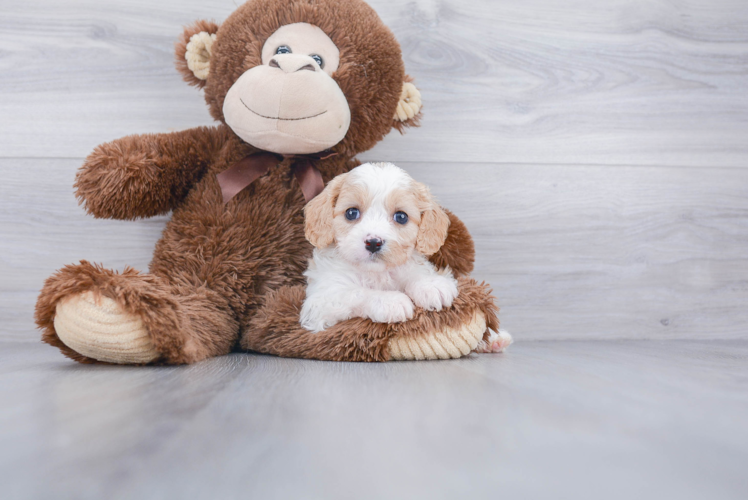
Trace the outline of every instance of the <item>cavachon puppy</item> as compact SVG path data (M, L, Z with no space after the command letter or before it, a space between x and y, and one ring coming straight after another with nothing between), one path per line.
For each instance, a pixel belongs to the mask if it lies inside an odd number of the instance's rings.
M428 260L445 242L450 222L449 217L436 202L426 186L413 180L405 171L390 163L367 163L335 178L322 193L305 207L305 235L315 248L306 274L307 282L306 297L300 315L302 326L314 332L319 332L341 321L356 317L368 318L375 322L388 323L403 322L413 317L414 305L429 311L438 311L450 306L458 294L457 283L449 266L439 270Z

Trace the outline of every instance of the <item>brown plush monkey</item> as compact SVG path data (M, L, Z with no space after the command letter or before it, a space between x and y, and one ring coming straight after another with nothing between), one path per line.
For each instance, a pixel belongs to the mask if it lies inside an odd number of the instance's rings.
M176 48L178 69L189 83L204 89L206 101L218 125L173 133L130 136L97 147L78 172L75 188L86 210L98 218L136 219L174 211L156 248L148 275L129 269L120 274L84 261L61 269L46 281L36 307L36 322L43 331L43 340L79 362L188 364L241 349L286 356L334 360L369 361L458 357L469 353L490 329L497 329L496 308L486 286L464 277L473 269L473 243L463 224L453 214L447 242L431 260L438 266L449 265L460 278L460 294L452 307L439 313L418 311L414 319L404 324L375 324L360 318L341 323L327 331L312 335L298 326L298 314L304 295L302 275L312 250L303 233L303 205L330 179L359 165L353 156L376 145L391 129L417 125L421 98L405 73L399 45L372 9L360 0L251 0L237 9L221 26L201 20L186 29Z

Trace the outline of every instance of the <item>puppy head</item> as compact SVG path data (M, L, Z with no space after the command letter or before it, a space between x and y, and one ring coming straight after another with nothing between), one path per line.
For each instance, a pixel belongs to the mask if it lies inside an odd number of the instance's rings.
M428 256L436 252L445 242L449 225L449 218L436 202L426 186L413 180L405 171L389 163L372 164L367 163L333 179L319 196L313 199L305 208L305 231L307 239L317 248L324 248L335 244L344 259L373 271L404 264L411 256L414 250Z

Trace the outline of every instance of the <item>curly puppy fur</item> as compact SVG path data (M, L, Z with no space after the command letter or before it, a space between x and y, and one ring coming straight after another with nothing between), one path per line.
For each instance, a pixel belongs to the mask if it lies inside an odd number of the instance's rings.
M243 348L289 356L324 359L385 360L385 339L401 330L356 323L356 332L339 345L325 337L295 335L291 324L296 313L290 304L298 300L304 272L313 247L304 239L303 195L293 173L293 162L287 158L225 205L215 176L257 149L242 140L223 122L222 107L226 92L245 70L260 64L262 43L281 26L302 21L319 26L340 49L341 63L333 77L349 101L353 120L345 138L332 149L338 155L315 163L326 182L360 164L352 157L378 143L392 129L417 124L418 116L408 122L394 122L393 117L406 76L399 45L374 11L361 0L252 0L239 7L221 26L202 20L187 28L176 46L177 67L187 82L202 88L211 113L220 124L172 133L129 136L97 147L78 172L75 185L77 197L88 213L100 218L135 219L174 211L155 250L148 274L128 269L120 274L86 262L63 268L47 280L36 304L36 322L43 331L43 340L79 362L93 361L64 346L53 329L56 305L70 295L87 291L116 300L125 310L141 317L161 357L155 363L190 363L232 351L244 331ZM471 271L474 253L470 235L458 218L450 214L451 224L446 245L432 259L437 266L449 265L458 276ZM217 33L207 81L196 79L184 62L185 46L191 35L204 30ZM454 316L423 312L408 334L437 325ZM486 289L477 289L470 297L488 311L492 302ZM270 333L271 324L287 325Z

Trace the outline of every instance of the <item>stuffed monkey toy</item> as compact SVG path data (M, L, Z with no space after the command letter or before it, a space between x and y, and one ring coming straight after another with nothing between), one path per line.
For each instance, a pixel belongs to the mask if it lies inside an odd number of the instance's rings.
M133 135L96 147L79 170L75 183L76 195L87 212L98 218L135 219L172 212L146 274L127 268L121 274L85 261L64 267L47 279L37 301L35 318L44 340L75 361L126 364L187 364L239 350L324 360L363 361L452 358L466 355L498 325L497 310L489 289L467 277L473 267L474 247L467 229L452 213L446 242L430 260L438 267L450 266L459 281L459 295L452 307L438 312L418 310L410 322L385 325L355 318L313 335L298 325L299 311L304 298L304 272L313 249L305 238L303 208L332 178L357 166L355 155L371 148L394 128L401 132L419 122L421 102L419 92L405 73L399 43L370 7L360 0L250 0L234 11L222 25L200 20L186 29L176 45L176 66L187 82L203 90L212 116L219 124L165 134Z

